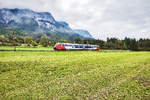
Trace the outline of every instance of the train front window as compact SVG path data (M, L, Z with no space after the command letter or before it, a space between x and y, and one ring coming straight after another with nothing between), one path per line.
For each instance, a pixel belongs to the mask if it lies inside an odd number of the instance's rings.
M61 46L61 44L57 44L56 46Z

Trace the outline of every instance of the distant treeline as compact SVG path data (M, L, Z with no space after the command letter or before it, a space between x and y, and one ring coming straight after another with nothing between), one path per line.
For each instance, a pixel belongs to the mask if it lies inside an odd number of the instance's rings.
M99 40L82 40L78 38L79 39L75 39L75 43L84 43L84 44L86 43L91 44L95 44L99 45L101 49L110 49L114 50L112 49L117 50L117 49L120 50L126 50L141 51L150 51L150 39L143 39L135 40L137 39L127 38L127 36L124 40L120 40L116 38L107 38L107 41Z
M47 37L43 36L42 35L40 39L33 39L32 37L28 36L26 36L22 38L15 37L7 38L3 35L0 35L0 45L11 46L15 45L18 46L32 46L34 47L40 45L45 47L48 46L53 46L56 44L54 43L60 42L71 43L88 44L92 44L99 45L101 49L112 49L125 50L142 51L150 51L150 39L139 39L139 40L128 38L127 37L123 40L120 40L116 38L107 38L107 41L99 40L83 40L79 38L74 39L74 41L62 40L55 41L53 40L49 40Z

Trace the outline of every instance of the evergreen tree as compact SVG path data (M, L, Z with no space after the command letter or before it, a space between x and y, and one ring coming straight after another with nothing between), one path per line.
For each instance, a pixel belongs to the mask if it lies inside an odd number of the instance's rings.
M82 43L82 40L79 38L77 38L73 41L75 41L75 43Z

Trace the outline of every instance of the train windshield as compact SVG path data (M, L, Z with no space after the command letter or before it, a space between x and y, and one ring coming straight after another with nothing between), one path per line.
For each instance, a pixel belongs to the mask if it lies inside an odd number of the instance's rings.
M61 46L61 44L56 44L56 46Z

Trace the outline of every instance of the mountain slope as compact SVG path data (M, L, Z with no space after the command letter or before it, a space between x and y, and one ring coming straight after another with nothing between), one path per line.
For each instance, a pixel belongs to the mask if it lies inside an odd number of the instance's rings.
M91 34L86 30L78 29L74 29L73 31L77 34L78 34L86 38L91 38L92 39L93 38Z
M2 8L4 9L0 9L0 28L3 29L11 28L12 29L17 29L22 31L28 35L32 36L34 38L38 38L43 35L47 36L50 39L52 39L52 36L56 38L56 37L58 38L53 40L60 40L64 39L69 40L73 40L74 38L89 39L94 38L89 34L91 33L86 32L86 35L83 34L83 31L77 31L79 32L72 30L69 26L69 24L63 21L56 21L54 17L50 14L52 13L44 12L37 12L27 9L20 9L16 8L14 9Z

